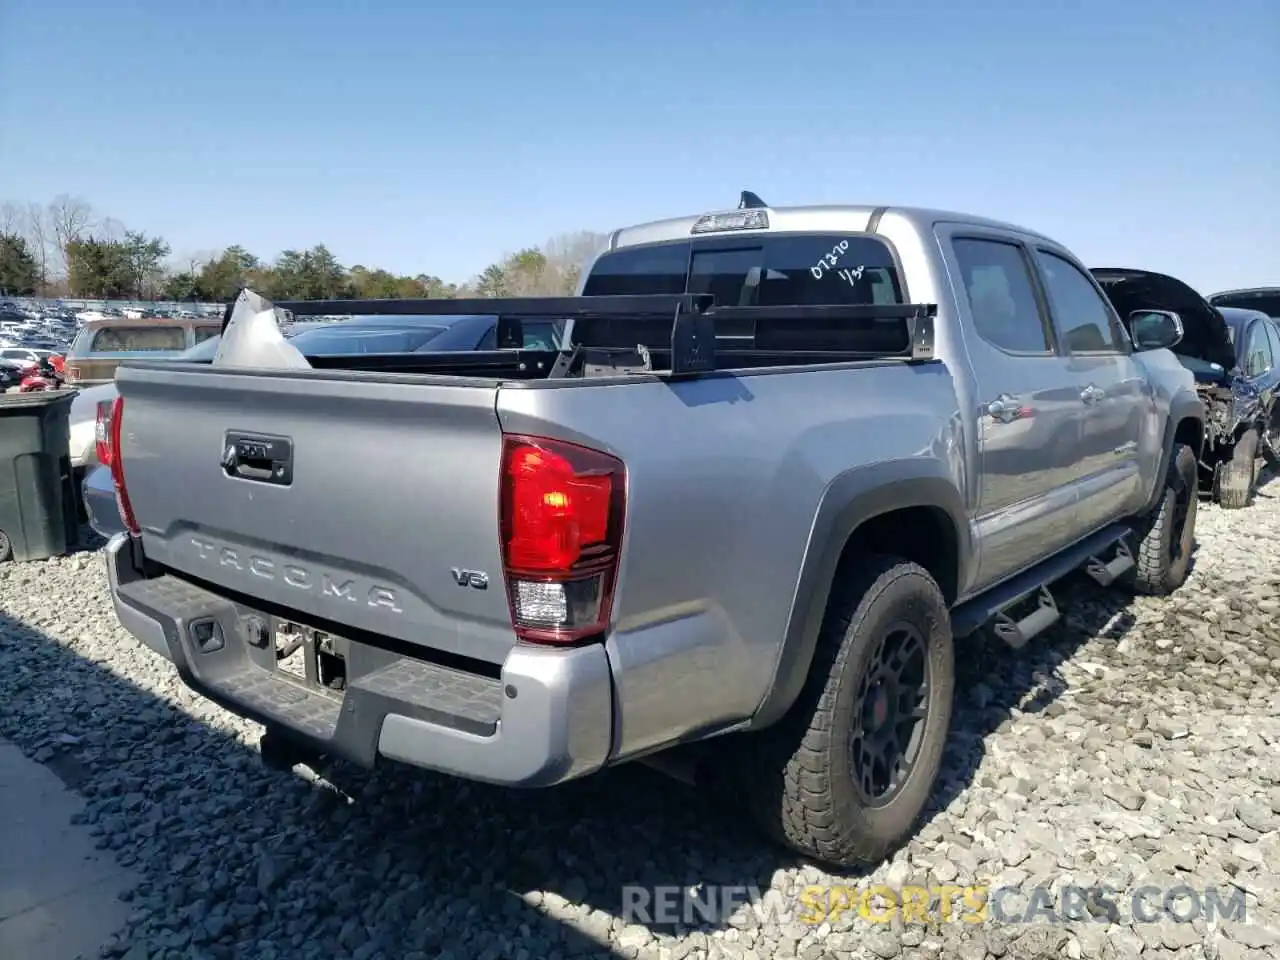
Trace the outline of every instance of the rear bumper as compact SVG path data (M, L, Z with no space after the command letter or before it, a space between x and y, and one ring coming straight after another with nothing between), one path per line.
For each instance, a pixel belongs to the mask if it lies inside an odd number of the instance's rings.
M513 647L497 679L352 642L347 661L347 689L340 695L314 690L281 676L274 668L274 653L248 643L244 622L254 611L172 575L145 578L135 566L132 543L126 535L116 535L107 546L106 556L112 599L122 625L148 647L175 663L184 681L195 690L237 714L280 729L319 752L373 767L379 756L469 779L511 786L547 786L599 770L608 758L612 733L612 683L607 654L602 645L563 650ZM199 647L192 633L193 623L206 632L215 624L221 641Z

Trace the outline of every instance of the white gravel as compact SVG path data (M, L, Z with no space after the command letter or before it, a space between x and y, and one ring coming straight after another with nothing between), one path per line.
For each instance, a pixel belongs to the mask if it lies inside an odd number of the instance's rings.
M351 800L313 778L264 770L256 757L257 728L188 693L171 667L122 632L111 612L100 558L91 551L42 563L0 565L0 734L49 766L88 798L87 816L102 844L147 878L131 896L132 916L104 953L129 959L198 957L530 960L589 955L654 958L792 958L1175 957L1235 960L1280 954L1280 484L1274 481L1244 513L1201 507L1193 577L1173 601L1129 599L1083 583L1065 592L1066 621L1019 655L991 645L963 658L958 721L933 816L905 849L866 877L832 877L763 842L731 810L642 768L623 769L549 792L506 792L408 770L336 774ZM947 923L871 923L851 911L822 924L803 923L798 894L809 885L889 886L979 883L1019 890L979 924L960 909ZM622 921L623 884L692 886L701 883L766 891L762 911L742 907L725 921L661 928ZM1243 891L1247 918L1144 922L1129 909L1131 892L1145 885L1215 890L1224 902ZM1093 902L1094 922L1007 922L1033 902L1035 886L1058 891L1103 884L1117 891L1113 915Z

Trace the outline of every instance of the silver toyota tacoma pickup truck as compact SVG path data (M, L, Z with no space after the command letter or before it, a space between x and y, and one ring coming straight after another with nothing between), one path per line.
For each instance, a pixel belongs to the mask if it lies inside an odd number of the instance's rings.
M1051 587L1076 569L1104 584L1165 595L1188 575L1204 414L1192 377L1168 349L1182 335L1178 315L1155 310L1122 319L1076 256L1046 236L1002 222L942 211L888 207L771 208L745 193L740 208L620 229L585 273L580 297L517 300L279 304L295 314L479 312L498 316L498 349L468 354L311 356L300 370L126 360L117 376L119 395L106 435L126 532L105 550L116 613L130 633L175 663L186 684L230 710L265 723L264 757L276 762L335 756L368 766L390 760L511 787L547 786L692 744L713 784L729 784L772 834L804 853L838 866L879 860L912 833L935 783L951 720L956 647L980 630L1018 648L1059 619ZM561 317L569 340L556 352L521 348L522 320Z

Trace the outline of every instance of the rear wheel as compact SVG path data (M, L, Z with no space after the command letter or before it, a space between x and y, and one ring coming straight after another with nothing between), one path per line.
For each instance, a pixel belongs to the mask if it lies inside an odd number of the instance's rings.
M954 652L947 604L936 582L922 567L897 557L864 556L846 564L831 597L808 680L795 706L776 726L739 740L733 779L762 826L798 852L841 867L878 862L909 837L927 804L938 773L950 723L954 682Z
M1257 484L1257 460L1259 437L1257 428L1251 428L1238 438L1233 447L1231 459L1221 464L1218 479L1218 498L1221 506L1226 509L1240 509L1249 506L1253 502Z
M1177 444L1173 449L1170 465L1160 497L1154 510L1134 526L1139 539L1134 568L1126 578L1127 584L1138 593L1157 595L1169 594L1182 585L1188 575L1194 542L1194 531L1199 501L1196 458L1189 445Z

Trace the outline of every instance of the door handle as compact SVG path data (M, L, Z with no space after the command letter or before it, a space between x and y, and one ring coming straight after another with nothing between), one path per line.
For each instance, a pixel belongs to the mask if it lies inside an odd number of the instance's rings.
M985 412L995 420L1005 423L1011 422L1019 416L1020 408L1014 397L1002 392L997 398L986 405Z
M1090 383L1080 394L1081 400L1088 405L1093 405L1105 398L1106 393Z

